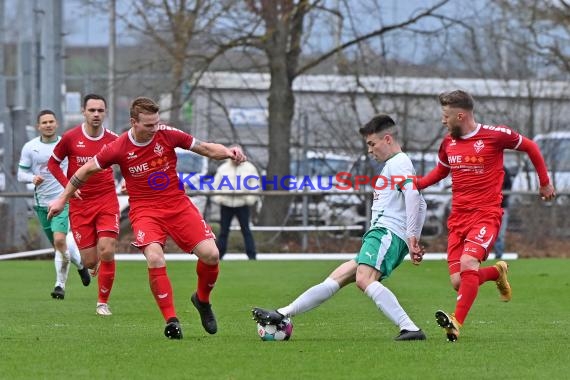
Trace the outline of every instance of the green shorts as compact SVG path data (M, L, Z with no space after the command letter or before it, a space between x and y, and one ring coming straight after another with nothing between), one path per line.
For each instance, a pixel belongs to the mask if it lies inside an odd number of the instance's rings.
M393 270L399 266L409 252L406 242L385 228L372 229L366 232L362 239L363 241L359 254L355 257L355 261L359 264L369 265L381 272L381 279L389 277Z
M34 208L38 217L44 232L53 245L54 240L53 235L54 232L60 232L66 234L69 229L68 210L69 206L66 203L65 207L61 213L51 219L48 219L48 207L36 206Z

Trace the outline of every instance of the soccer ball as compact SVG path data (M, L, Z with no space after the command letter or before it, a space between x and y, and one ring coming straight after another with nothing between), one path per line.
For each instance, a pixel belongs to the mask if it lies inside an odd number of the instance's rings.
M271 324L263 325L257 322L257 332L260 337L262 341L278 341L289 340L292 334L293 329L293 325L290 319L286 318L283 321L276 325Z

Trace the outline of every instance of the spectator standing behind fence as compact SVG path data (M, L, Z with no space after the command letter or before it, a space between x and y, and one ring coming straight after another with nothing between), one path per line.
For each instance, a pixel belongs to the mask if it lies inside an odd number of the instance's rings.
M214 181L214 188L226 192L232 192L232 194L226 195L217 195L213 196L212 201L220 205L220 232L216 241L221 258L226 254L231 223L234 216L236 216L239 222L244 241L246 254L250 260L256 260L256 250L254 238L249 226L251 212L250 207L255 205L259 198L255 193L260 192L259 179L259 174L254 165L247 161L239 164L232 160L227 160L217 170Z
M501 207L503 211L503 215L502 217L501 224L496 241L495 241L493 250L494 250L496 259L501 259L503 255L505 247L505 243L506 233L509 217L508 202L509 196L503 193L503 198L501 203ZM502 188L503 191L507 191L511 190L512 184L511 178L508 170L504 167L504 178Z
M48 203L58 197L63 188L56 178L49 172L47 165L55 146L61 139L56 133L58 126L57 120L54 112L50 110L41 110L37 116L37 128L39 132L39 136L27 142L22 149L17 175L18 181L34 184L34 197L33 202L35 210L44 232L54 248L54 262L56 273L56 281L51 296L55 299L64 299L70 260L77 268L83 284L88 287L91 278L86 267L82 263L74 241L66 238L69 229L68 210L68 205L66 205L64 211L56 217L48 220ZM67 159L62 165L67 169Z

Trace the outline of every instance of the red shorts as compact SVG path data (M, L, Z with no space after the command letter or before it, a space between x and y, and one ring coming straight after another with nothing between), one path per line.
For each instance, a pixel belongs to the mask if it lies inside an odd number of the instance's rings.
M489 209L479 210L472 212L456 211L452 211L448 219L448 239L447 258L450 274L458 273L460 270L460 259L463 254L467 254L476 258L480 261L485 261L488 255L488 250L493 244L496 238L500 227L503 210L499 207Z
M97 245L98 238L103 237L109 237L118 238L119 228L119 210L118 199L114 193L113 196L97 198L98 199L80 200L75 198L70 200L69 216L71 228L77 245L79 249L86 249Z
M197 244L205 240L216 238L210 227L205 221L199 211L186 196L168 207L141 205L134 205L131 201L131 210L129 215L134 235L136 240L130 244L142 250L148 245L152 243L158 243L164 246L166 241L167 236L170 236L179 247L185 252L191 253Z

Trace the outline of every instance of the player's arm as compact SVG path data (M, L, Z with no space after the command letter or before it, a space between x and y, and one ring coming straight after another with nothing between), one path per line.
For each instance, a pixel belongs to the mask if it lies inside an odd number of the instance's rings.
M413 264L417 265L420 263L425 252L424 248L420 244L420 238L422 229L425 221L427 206L425 201L419 191L412 185L411 180L407 180L408 183L402 184L401 189L405 201L407 229L406 233L408 241L408 245L410 250L410 257Z
M33 183L34 181L34 175L30 168L19 165L18 168L17 176L17 180L20 182L29 183Z
M522 140L520 144L517 148L517 150L525 152L531 161L537 173L540 186L539 192L543 200L551 200L555 198L555 190L553 186L550 182L547 169L546 164L538 146L535 142L521 135Z
M439 161L435 168L431 170L428 174L422 177L417 177L415 181L415 185L418 190L424 189L446 178L449 174L450 168L445 166Z
M196 153L209 158L217 160L221 160L229 158L238 163L238 164L247 160L246 156L245 156L240 147L236 146L228 147L220 144L201 141L195 138L193 144L190 150Z
M27 183L32 183L36 185L40 184L44 179L39 176L35 176L31 169L33 164L31 153L28 144L25 144L22 150L18 167L17 176L17 181Z
M78 189L85 184L92 175L103 170L96 163L96 161L92 158L75 172L75 174L71 177L62 194L48 206L48 219L59 214L64 209L65 205Z
M58 181L65 188L69 181L67 178L60 165L63 160L60 161L57 159L52 155L48 161L48 169L51 173Z
M19 165L18 167L17 176L17 180L20 182L27 183L31 183L35 186L39 185L44 181L43 177L39 175L35 175L31 170L31 168L24 167Z

